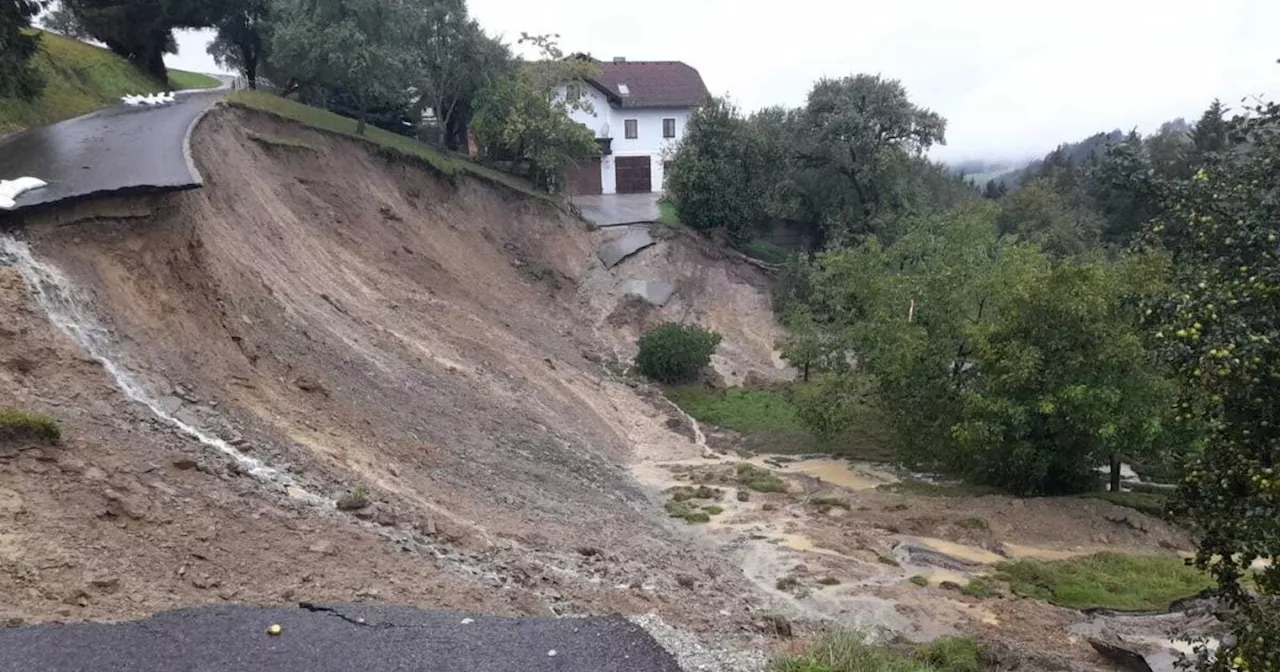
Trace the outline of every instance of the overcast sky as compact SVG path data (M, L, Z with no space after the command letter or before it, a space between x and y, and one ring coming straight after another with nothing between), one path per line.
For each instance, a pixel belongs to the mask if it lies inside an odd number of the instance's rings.
M468 0L473 16L490 32L514 42L522 31L559 34L565 51L583 51L602 59L623 55L630 60L683 60L699 70L712 94L728 94L746 111L774 104L801 105L814 79L867 72L902 80L914 101L948 118L947 145L933 154L943 160L1040 156L1060 143L1112 128L1150 130L1174 116L1196 117L1215 96L1234 106L1245 96L1280 98L1280 0L884 0L853 2L844 0L644 0L626 3L585 0ZM171 59L176 66L207 70L214 66L203 51L204 35L191 34L180 37L181 54Z

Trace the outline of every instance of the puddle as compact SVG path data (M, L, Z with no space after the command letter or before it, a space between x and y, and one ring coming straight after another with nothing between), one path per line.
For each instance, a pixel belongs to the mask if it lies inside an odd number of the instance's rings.
M963 586L969 583L974 576L956 571L943 568L929 567L921 567L916 571L912 572L912 575L924 576L929 581L930 585L937 586L945 582L950 582Z
M993 552L974 546L956 543L934 538L924 537L907 537L907 541L947 556L974 564L991 565L1007 561L1007 558Z
M829 484L852 490L870 490L882 485L896 482L900 480L897 476L886 470L866 464L854 464L842 459L834 458L820 458L797 460L793 457L780 455L760 455L748 460L757 466L770 469L782 474L797 473L811 476Z
M1009 543L1004 543L1004 547L1008 553L1016 559L1029 559L1049 561L1069 559L1094 554L1106 549L1073 549L1069 550L1059 549L1053 549Z

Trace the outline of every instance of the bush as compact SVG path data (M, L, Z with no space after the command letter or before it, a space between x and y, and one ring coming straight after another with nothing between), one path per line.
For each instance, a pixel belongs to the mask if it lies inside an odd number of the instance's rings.
M695 325L683 325L668 322L653 329L640 336L635 364L637 369L645 376L667 384L687 383L695 380L700 372L710 363L711 355L722 339L719 334Z
M0 441L40 441L55 444L60 440L61 434L59 426L53 418L45 414L29 412L12 409L0 409Z
M749 489L761 492L786 492L788 488L786 482L771 471L750 464L745 463L738 465L736 473L738 482Z

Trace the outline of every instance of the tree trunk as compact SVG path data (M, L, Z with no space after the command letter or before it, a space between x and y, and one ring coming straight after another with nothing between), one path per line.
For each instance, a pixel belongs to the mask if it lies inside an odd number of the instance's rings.
M806 361L803 368L803 381L808 383L809 379L810 363Z
M242 59L245 69L244 73L250 90L256 90L256 82L258 62L257 51L249 48L242 48Z
M360 110L358 118L358 122L356 131L357 135L363 136L365 131L367 115L367 111L365 106L362 101L360 105Z
M1120 457L1115 453L1110 454L1110 491L1115 492L1120 492L1121 474L1121 464Z

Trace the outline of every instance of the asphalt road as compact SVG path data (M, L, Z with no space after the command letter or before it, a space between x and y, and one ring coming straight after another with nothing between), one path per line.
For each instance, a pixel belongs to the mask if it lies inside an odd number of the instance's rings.
M180 95L175 103L157 107L117 105L48 126L33 128L0 140L0 178L37 177L49 183L47 187L26 192L17 198L17 210L72 199L114 193L131 193L196 187L200 185L199 176L189 164L184 147L186 133L198 116L226 92L222 89L202 92L187 92Z
M61 624L0 628L0 672L84 672L95 671L132 672L244 672L261 669L276 672L408 672L681 672L673 658L643 629L619 616L576 618L506 618L443 612L427 612L405 607L354 605L336 605L306 609L259 608L244 606L201 607L160 613L147 620L112 624L99 623ZM282 626L278 637L266 633L272 623Z

